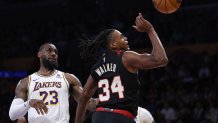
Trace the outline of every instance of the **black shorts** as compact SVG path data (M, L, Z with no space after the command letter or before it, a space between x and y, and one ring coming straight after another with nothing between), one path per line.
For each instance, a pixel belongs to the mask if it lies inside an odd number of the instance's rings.
M98 111L94 112L94 113L92 117L92 123L135 123L134 119L132 119L130 118L117 113L111 112L107 112Z

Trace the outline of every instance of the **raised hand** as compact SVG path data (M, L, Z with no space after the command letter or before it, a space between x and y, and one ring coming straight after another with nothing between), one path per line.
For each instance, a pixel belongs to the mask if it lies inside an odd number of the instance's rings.
M44 115L46 113L47 115L48 109L43 101L38 99L32 99L29 101L29 105L34 108L35 108L38 114L40 114Z
M133 25L133 29L134 28L139 32L149 32L153 27L151 23L145 19L143 17L141 13L138 13L140 14L136 17L135 21L135 25Z

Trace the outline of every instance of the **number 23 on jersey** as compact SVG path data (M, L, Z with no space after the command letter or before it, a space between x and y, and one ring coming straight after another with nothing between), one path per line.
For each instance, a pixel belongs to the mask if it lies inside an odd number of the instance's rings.
M43 102L47 105L54 105L58 103L58 93L57 92L53 90L54 91L48 91L50 92L42 91L38 93L40 93L40 97L42 97ZM47 100L48 97L51 97L51 100Z

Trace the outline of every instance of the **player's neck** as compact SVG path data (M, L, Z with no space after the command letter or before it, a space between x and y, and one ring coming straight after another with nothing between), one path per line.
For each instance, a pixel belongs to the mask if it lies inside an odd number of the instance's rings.
M44 76L48 76L52 75L55 71L55 69L49 70L51 69L42 68L41 67L37 73Z

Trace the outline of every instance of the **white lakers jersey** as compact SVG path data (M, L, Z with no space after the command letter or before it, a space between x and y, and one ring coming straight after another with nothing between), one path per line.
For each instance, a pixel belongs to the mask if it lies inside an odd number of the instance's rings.
M28 111L28 119L29 123L69 123L69 84L65 77L63 72L56 70L55 71L52 75L48 76L43 76L36 73L31 74L29 77L28 96L28 100L33 99L42 99L48 108L48 113L43 115L39 115L35 109L31 107Z

